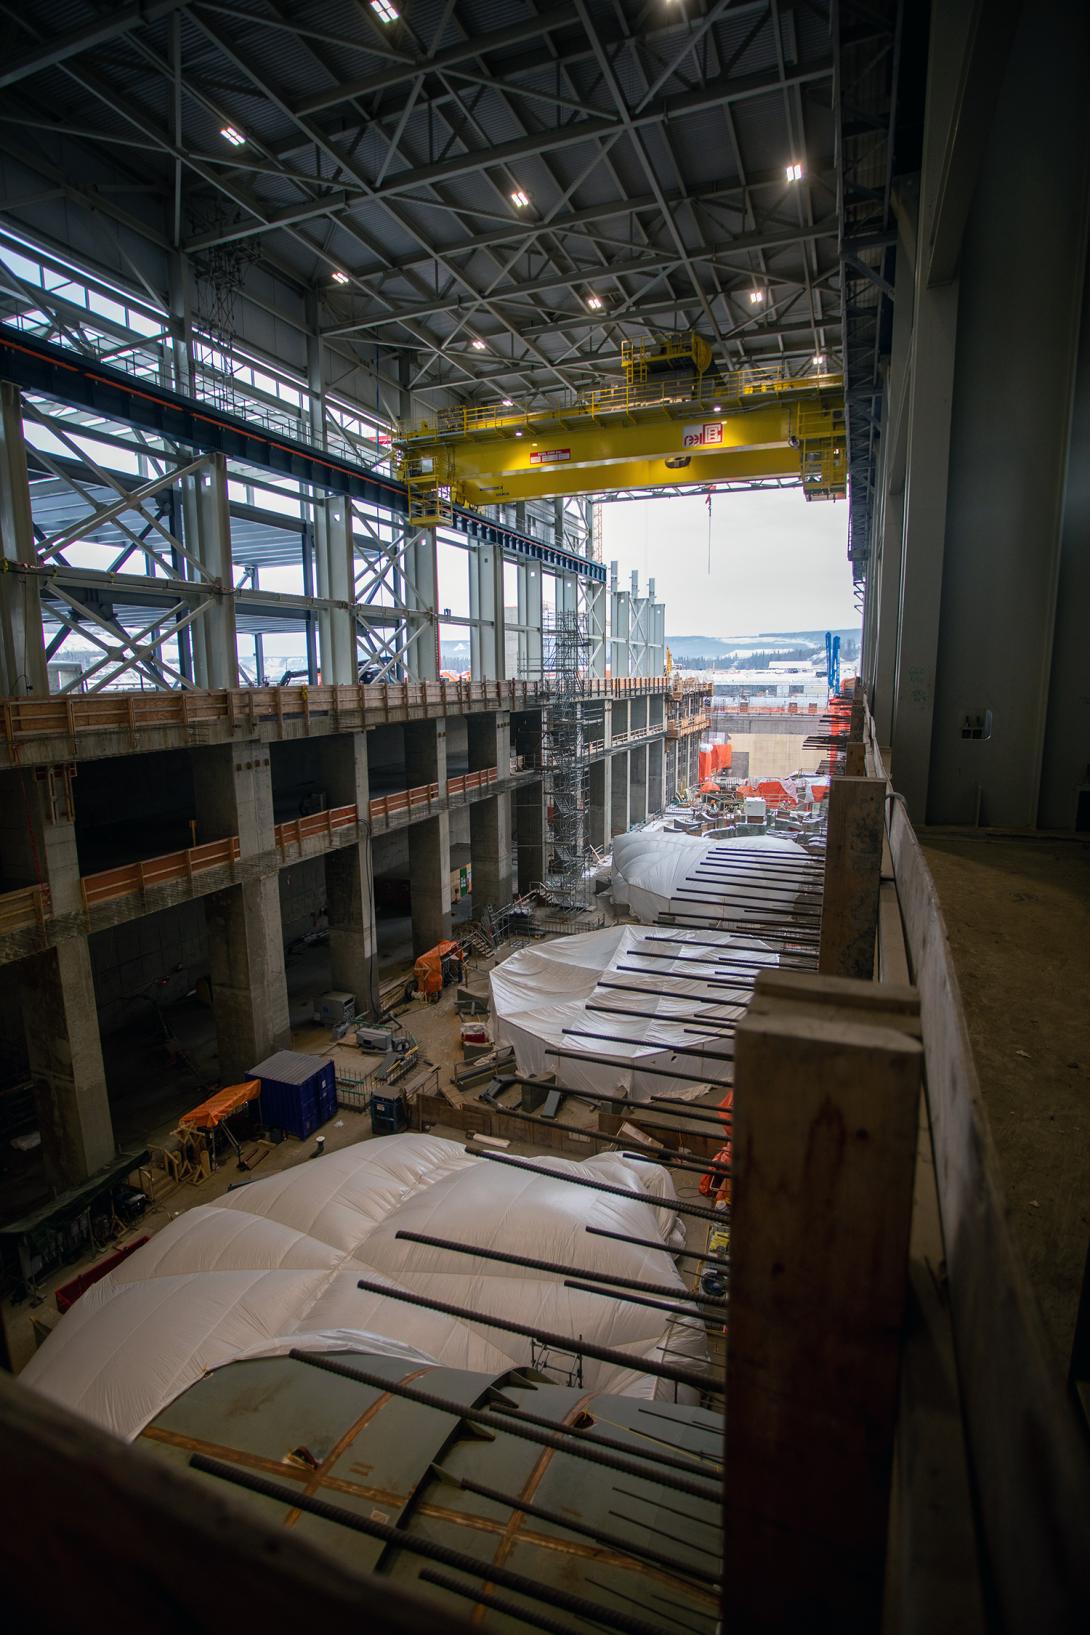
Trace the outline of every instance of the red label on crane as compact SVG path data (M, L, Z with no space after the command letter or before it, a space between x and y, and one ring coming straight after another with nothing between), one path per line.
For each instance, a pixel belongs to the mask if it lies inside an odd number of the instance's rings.
M724 424L720 421L685 426L683 436L683 448L722 446L724 439Z
M549 464L570 461L571 457L571 448L564 448L531 452L530 457L530 465L536 465Z

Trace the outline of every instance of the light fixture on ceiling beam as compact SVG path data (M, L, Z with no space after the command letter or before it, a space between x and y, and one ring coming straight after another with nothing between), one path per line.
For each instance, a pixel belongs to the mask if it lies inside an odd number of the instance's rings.
M502 401L502 406L506 408L513 407L513 400L505 397Z
M749 293L749 300L752 305L758 305L762 303L764 299L764 292L758 288L754 288Z
M785 179L789 182L796 182L801 180L803 176L803 168L802 163L793 161L787 164L785 171Z
M586 303L589 309L597 311L602 309L604 305L603 299L596 294L592 293L586 297Z
M382 23L389 24L398 20L400 14L390 0L371 0L371 9Z
M473 350L482 351L486 350L486 343L483 339L475 338L471 342Z
M510 194L511 201L516 209L522 210L528 207L531 201L529 196L523 189L516 189Z
M818 353L814 355L812 362L814 366L820 368L826 364L826 356L822 353Z
M334 282L341 285L347 285L350 281L349 277L343 270L335 270L332 274L332 278Z
M220 133L221 137L234 147L240 147L246 144L246 138L244 134L238 130L235 126L228 124L221 128Z

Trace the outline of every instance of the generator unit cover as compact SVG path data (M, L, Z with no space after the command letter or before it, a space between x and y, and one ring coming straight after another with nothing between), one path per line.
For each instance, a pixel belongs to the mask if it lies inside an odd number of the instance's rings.
M776 859L804 865L809 854L792 840L774 836L697 837L647 829L613 838L612 896L615 903L627 905L640 923L651 924L662 914L706 915L730 923L787 916L797 903L798 887L774 876ZM728 864L738 859L737 877L728 879L722 870L706 889L715 902L696 902L692 894L705 890L691 878L711 855ZM763 879L755 867L748 879L748 865L766 863L769 875Z
M685 1243L677 1216L659 1203L675 1196L667 1170L609 1154L579 1162L551 1156L543 1161L556 1179L470 1156L461 1144L414 1133L369 1140L275 1174L178 1217L77 1301L22 1372L21 1381L124 1438L131 1438L201 1375L236 1359L280 1354L294 1348L378 1352L492 1374L541 1360L531 1340L490 1328L490 1314L618 1349L631 1363L582 1362L586 1389L639 1396L673 1395L675 1388L640 1371L644 1358L700 1369L708 1359L703 1325L696 1319L565 1288L561 1277L406 1242L396 1236L402 1229L587 1270L672 1285L687 1297L672 1254ZM474 1314L462 1320L357 1288L360 1277L466 1308ZM587 1225L662 1243L662 1251L589 1235ZM625 1196L594 1192L560 1177L583 1175L623 1189Z
M722 1080L725 1048L720 1024L739 1018L749 997L749 986L719 987L736 967L716 963L738 946L730 933L624 925L525 946L489 974L497 1043L512 1045L521 1073L556 1072L561 1083L577 1090L623 1091L639 1102L658 1094L691 1097L701 1093L701 1083ZM747 937L743 958L753 964L778 965L777 954ZM708 1023L707 1033L700 1032L699 1021Z

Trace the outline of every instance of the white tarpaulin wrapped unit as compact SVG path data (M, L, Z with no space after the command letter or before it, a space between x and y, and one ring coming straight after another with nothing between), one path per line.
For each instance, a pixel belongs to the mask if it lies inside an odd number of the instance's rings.
M644 1357L698 1368L707 1360L703 1326L691 1318L666 1318L649 1308L566 1289L556 1277L397 1240L402 1229L628 1277L685 1287L669 1251L685 1244L677 1216L654 1201L676 1195L666 1170L606 1154L579 1163L551 1155L545 1162L554 1172L584 1174L632 1192L629 1200L469 1157L460 1144L409 1133L368 1141L301 1163L180 1216L79 1299L24 1369L20 1380L120 1436L130 1438L206 1372L241 1358L274 1355L293 1349L378 1351L493 1374L531 1361L531 1341L357 1289L360 1277L631 1353L632 1368L584 1360L582 1377L588 1389L651 1397L675 1388L640 1372ZM588 1235L586 1225L663 1242L662 1252Z
M809 854L791 839L769 835L735 836L720 838L690 836L654 830L643 830L613 837L612 901L626 905L640 922L651 925L661 914L698 914L735 923L740 920L786 917L796 905L798 887L772 876L777 856L792 862L805 862ZM722 905L703 904L678 895L681 891L693 893L703 889L689 878L713 851L730 860L732 856L769 864L770 874L766 880L755 872L752 880L724 879L710 888Z
M729 955L737 942L727 933L624 925L525 946L491 971L490 982L497 1043L513 1046L520 1073L556 1072L561 1082L575 1090L624 1091L639 1102L656 1095L694 1095L693 1076L722 1079L724 1042L720 1030L693 1031L700 1018L714 1024L739 1018L749 997L749 987L709 987L729 977L735 968L716 964L716 957ZM775 966L779 956L747 939L744 960ZM605 981L658 990L633 994L601 984ZM709 1059L687 1052L708 1045ZM557 1058L555 1050L576 1053L575 1057ZM605 1064L592 1058L603 1056L613 1059ZM588 1034L618 1036L608 1040Z

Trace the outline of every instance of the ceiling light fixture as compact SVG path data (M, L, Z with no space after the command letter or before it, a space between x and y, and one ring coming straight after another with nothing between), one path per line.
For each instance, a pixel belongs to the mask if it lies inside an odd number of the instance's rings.
M516 438L520 438L524 435L522 430L516 430L514 434Z
M786 166L785 173L785 177L788 182L796 182L801 180L803 175L803 167L801 162L791 162Z
M479 338L475 338L472 342L472 346L474 350L482 351L486 349L486 345L485 341Z
M371 8L382 23L389 24L399 19L399 13L390 0L371 0Z
M513 406L513 401L509 398L504 398L502 401L502 407L508 408Z
M332 275L333 281L338 284L344 285L349 283L349 276L344 272L340 270L335 270Z
M713 412L717 413L721 413L721 404L717 403L713 405Z
M749 292L749 300L751 304L756 305L761 303L764 298L764 294L762 290L755 288Z
M246 138L237 128L232 125L227 125L221 128L220 135L231 145L237 147L245 145Z
M815 354L812 361L815 367L822 367L826 362L825 354Z
M530 203L529 195L524 191L520 189L515 189L510 196L512 202L516 209L523 209L528 207Z
M590 294L587 298L587 306L592 310L600 310L604 305L603 299L599 296L595 294Z

